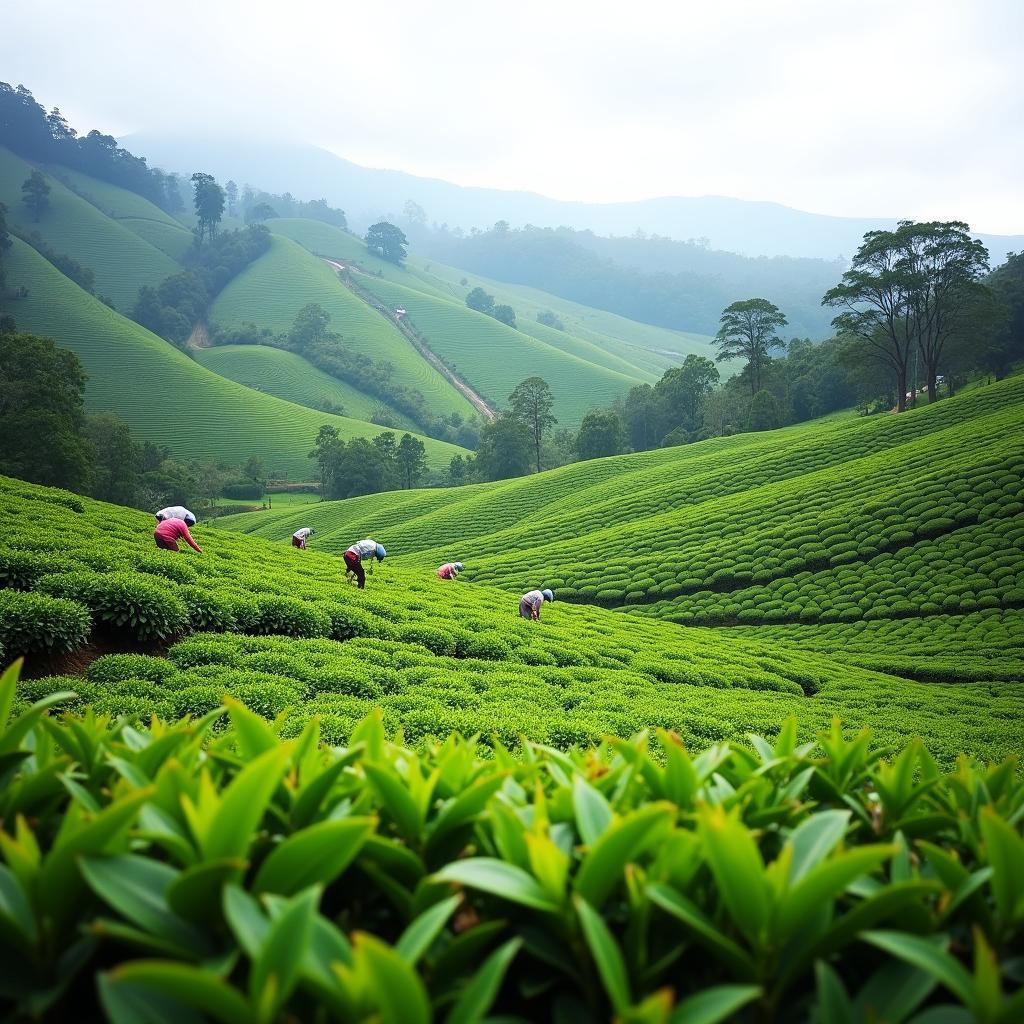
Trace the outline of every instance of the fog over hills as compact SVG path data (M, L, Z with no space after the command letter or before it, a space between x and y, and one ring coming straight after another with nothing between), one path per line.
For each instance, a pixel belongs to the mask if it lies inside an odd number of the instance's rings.
M852 255L866 230L894 227L897 217L839 217L806 212L771 202L755 202L719 196L687 197L671 196L631 202L596 204L557 200L534 193L463 186L393 170L363 167L316 146L286 141L183 136L141 131L121 140L133 152L146 157L152 165L187 173L200 170L277 193L288 191L300 198L322 198L345 209L352 227L358 231L382 216L401 222L403 205L411 199L424 209L430 222L466 229L487 227L502 219L516 225L567 226L606 235L628 235L638 231L679 239L706 238L710 247L755 256L801 256L832 260ZM1008 252L1024 250L1024 235L979 235L990 251L993 266L1003 261Z

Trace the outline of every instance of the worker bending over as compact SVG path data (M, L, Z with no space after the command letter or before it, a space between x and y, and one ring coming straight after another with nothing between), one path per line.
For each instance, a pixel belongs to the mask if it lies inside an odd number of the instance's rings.
M553 592L549 589L531 591L522 596L519 606L519 612L522 617L534 621L539 620L541 607L545 601L554 602Z
M157 526L154 532L154 537L156 545L159 549L178 552L178 540L182 539L197 552L201 554L202 550L191 535L187 524L182 518L169 518L161 521Z
M308 539L316 533L313 528L304 527L296 531L292 536L292 546L301 549L306 549Z
M436 574L439 579L446 580L454 580L464 567L462 562L456 562L452 563L446 563L442 565L437 569Z
M172 519L179 519L185 522L187 526L192 527L196 525L197 520L195 514L183 506L170 506L155 512L156 521L161 522Z
M381 563L386 556L385 548L375 540L367 538L357 542L344 552L344 559L347 571L355 576L359 589L365 589L365 573L362 563L365 559L375 558Z

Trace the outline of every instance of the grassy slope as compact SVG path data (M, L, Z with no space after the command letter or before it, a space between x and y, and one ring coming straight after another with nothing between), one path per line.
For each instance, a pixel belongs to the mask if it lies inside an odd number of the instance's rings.
M308 408L319 409L325 400L343 408L347 417L369 421L378 405L384 404L316 368L297 354L266 346L246 345L231 345L196 350L195 357L198 362L219 375L259 391ZM410 420L391 410L396 421L405 429L416 429Z
M532 477L460 489L447 501L428 491L318 507L313 513L321 543L332 548L348 532L375 531L388 548L426 566L452 557L463 560L472 579L515 589L547 583L569 598L679 622L757 629L774 639L812 644L813 628L846 629L828 649L834 651L859 622L914 620L902 632L915 651L931 626L940 631L928 658L950 658L956 651L954 618L988 612L993 635L961 653L1001 650L1018 620L1007 615L1024 604L1024 503L1020 499L1020 477L1024 467L1024 381L1013 378L901 416L864 419L843 415L774 432L717 439L696 445L584 463ZM233 527L272 536L288 532L289 516L255 514L233 520ZM881 658L890 652L882 639L859 656ZM975 665L970 674L984 677L984 665ZM1020 663L1010 674L1024 678Z
M304 219L280 219L269 222L275 232L287 235L314 252L342 260L369 273L463 306L467 293L477 284L517 310L517 328L533 337L592 362L642 377L650 373L656 380L670 365L676 365L686 353L708 354L710 337L666 330L581 305L526 286L510 285L467 273L411 253L402 268L369 254L360 239L333 227ZM544 309L557 313L566 325L566 332L554 331L535 322L536 314Z
M189 602L208 601L248 616L273 614L275 623L297 621L295 604L282 621L279 597L302 603L301 615L331 616L306 622L310 628L352 636L345 642L295 639L293 626L274 626L277 637L223 635L184 641L168 655L181 669L167 683L118 695L72 680L53 680L52 687L95 693L109 710L134 715L200 713L230 691L271 715L287 709L286 735L293 735L310 715L320 715L325 739L342 743L355 722L373 706L382 707L389 729L402 728L412 743L456 729L512 742L521 734L561 746L658 725L676 730L691 748L754 730L772 736L788 713L798 714L804 736L826 726L836 713L851 730L870 723L880 741L901 746L910 734L921 733L934 753L947 762L960 750L993 757L1018 749L1024 739L1024 699L1011 683L939 688L836 662L833 658L717 632L625 617L603 609L557 603L546 608L539 624L525 623L516 616L516 595L484 585L438 581L427 567L386 561L369 579L365 593L343 585L340 559L315 550L299 553L287 546L200 525L196 533L204 555L164 556L152 550L151 516L83 499L70 538L57 529L67 518L66 496L0 478L0 513L7 522L32 522L31 534L16 534L18 549L46 557L59 551L61 571L140 572L138 579ZM78 575L38 584L46 593L79 593ZM3 541L0 559L20 556Z
M333 270L297 244L282 237L275 237L271 250L231 282L218 297L211 311L211 320L219 324L237 326L249 322L278 331L288 329L300 308L315 301L332 315L331 328L341 334L348 345L368 359L385 360L393 364L395 382L421 391L435 414L445 416L453 412L470 415L473 407L438 371L425 362L396 328L355 296L339 282Z
M110 217L176 261L180 261L193 243L194 235L182 223L152 203L135 193L68 168L54 166L50 168L51 172L75 192Z
M9 222L27 231L37 231L56 252L67 255L94 271L96 292L111 297L119 310L128 311L134 304L139 287L144 284L155 285L179 269L171 258L124 225L112 219L51 176L48 181L50 185L49 206L37 225L22 202L21 185L30 173L31 165L7 150L0 148L0 200L7 205Z
M262 457L270 471L287 473L291 479L307 479L311 469L307 454L321 424L334 424L344 438L376 434L380 428L354 419L326 415L254 391L211 373L174 347L100 303L62 275L27 245L15 239L9 258L8 283L28 286L29 298L9 304L19 328L55 338L58 343L76 351L88 374L87 403L91 410L113 410L125 419L137 437L165 443L182 455L213 458L240 463L252 454ZM431 465L445 465L460 448L424 438Z

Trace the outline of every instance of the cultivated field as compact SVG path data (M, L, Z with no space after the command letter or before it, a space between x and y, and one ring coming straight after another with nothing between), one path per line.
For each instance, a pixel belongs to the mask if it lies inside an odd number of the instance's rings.
M111 298L120 311L130 311L136 300L139 286L155 285L180 268L167 254L145 240L128 227L106 215L53 177L49 177L49 206L37 225L22 201L21 186L32 170L32 165L0 147L0 200L6 204L8 221L27 232L36 231L56 253L67 255L95 273L95 292ZM176 231L169 225L165 225L167 231ZM141 205L146 201L133 197Z
M456 411L467 417L473 413L473 407L441 374L427 363L393 324L370 308L341 284L331 268L295 243L282 237L276 237L270 250L233 280L218 297L211 311L211 321L226 326L240 326L248 322L277 331L288 330L301 307L309 303L319 303L331 316L330 329L342 335L346 344L367 360L368 368L371 361L388 361L394 368L394 382L423 392L431 412L442 417ZM357 389L360 381L350 381Z
M380 429L356 419L326 415L252 390L209 371L166 342L92 298L21 241L14 239L9 255L8 281L28 286L29 298L10 302L8 306L20 329L51 337L77 354L90 378L86 387L86 404L91 411L110 410L124 418L137 438L165 443L175 452L189 458L205 457L240 464L253 454L263 459L268 471L296 480L309 479L311 463L307 456L321 424L334 424L342 437L371 436ZM424 438L429 463L437 467L445 466L461 448Z
M313 409L320 409L325 401L342 408L346 417L369 421L377 408L382 405L403 429L415 431L415 424L382 402L319 370L297 354L268 346L236 345L200 349L195 354L196 360L215 373L253 389Z

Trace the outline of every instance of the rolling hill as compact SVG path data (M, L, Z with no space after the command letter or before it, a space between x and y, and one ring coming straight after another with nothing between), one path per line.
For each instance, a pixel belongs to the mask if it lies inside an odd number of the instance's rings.
M196 349L193 356L200 364L217 374L253 389L311 409L322 410L325 402L344 409L344 416L370 422L378 407L385 408L396 425L415 432L415 426L409 419L380 401L321 371L297 354L268 346L246 345L228 345Z
M392 364L394 382L421 391L434 415L447 416L456 411L465 417L473 413L473 407L442 375L425 361L395 326L368 306L340 283L331 268L297 244L283 237L275 237L271 249L235 278L219 295L211 311L211 322L227 326L243 326L247 321L277 331L288 330L300 308L309 303L319 303L331 316L331 329L341 334L350 347L368 360L384 360Z
M123 417L137 437L167 444L176 454L242 463L252 454L261 457L269 470L294 480L309 478L310 466L307 454L321 424L335 425L341 437L371 436L380 429L360 420L324 414L242 386L208 370L171 345L99 302L64 276L26 244L15 238L9 256L8 282L28 287L28 298L11 302L8 307L20 329L51 337L78 355L90 377L85 394L90 411L110 410ZM445 466L461 448L424 438L429 464L435 467Z
M110 297L120 311L129 311L134 304L140 286L157 284L180 268L167 254L124 224L111 218L51 175L48 180L50 187L49 206L37 224L22 202L21 185L33 169L31 164L0 147L0 200L8 206L8 221L24 232L36 231L55 252L67 255L94 272L96 293ZM162 221L155 231L175 235L176 229ZM133 197L139 205L150 206L138 197Z
M368 252L362 239L332 226L307 220L282 218L267 221L273 231L295 240L309 250L399 285L463 306L468 292L478 285L495 296L497 302L512 305L517 313L517 329L535 339L596 364L644 380L656 380L668 367L678 364L687 353L710 355L711 339L706 336L673 331L639 323L524 286L509 285L467 273L412 253L401 268ZM553 330L536 322L536 315L544 310L556 313L566 325L566 331Z
M458 489L447 497L428 491L325 504L303 512L327 550L339 548L349 534L372 532L402 561L427 567L455 557L467 563L466 578L515 591L549 584L563 600L600 605L640 618L722 628L806 647L822 635L829 655L845 660L844 638L864 631L865 643L855 657L877 668L895 653L878 636L904 637L901 656L916 656L921 639L929 642L915 669L893 660L894 670L929 678L1024 679L1024 664L1001 664L1018 647L1024 618L1024 507L1019 486L1024 467L1024 377L1018 376L897 417L839 416L777 431L720 438L684 447L581 463L529 477ZM266 536L286 536L297 516L277 512L233 518L231 528ZM969 615L988 622L976 629L962 626Z

